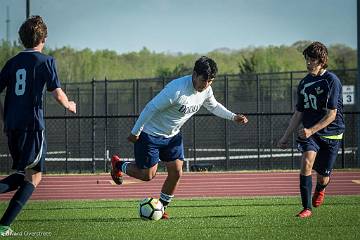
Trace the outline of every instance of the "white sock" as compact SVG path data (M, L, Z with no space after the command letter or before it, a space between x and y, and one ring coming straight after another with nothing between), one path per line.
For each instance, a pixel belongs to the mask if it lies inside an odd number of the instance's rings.
M160 194L160 199L166 209L167 206L172 200L174 196L175 195L169 195L162 192Z

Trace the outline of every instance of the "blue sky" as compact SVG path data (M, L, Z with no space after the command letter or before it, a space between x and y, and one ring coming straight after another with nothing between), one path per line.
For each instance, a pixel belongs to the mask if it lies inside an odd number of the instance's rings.
M353 48L357 48L356 23L356 0L205 0L31 0L31 14L43 16L49 28L48 47L55 48L69 46L78 49L89 48L93 50L102 49L108 49L123 53L140 50L145 47L152 51L161 52L206 53L215 49L222 48L239 49L251 46L290 45L299 40L316 40L321 41L328 45L338 43L345 44ZM6 6L10 8L10 40L17 40L17 30L25 18L25 0L0 0L0 38L6 39Z

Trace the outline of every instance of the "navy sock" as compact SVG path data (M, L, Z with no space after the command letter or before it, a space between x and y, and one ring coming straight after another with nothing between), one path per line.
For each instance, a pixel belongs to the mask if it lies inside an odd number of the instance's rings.
M24 175L20 173L14 173L1 180L0 181L0 193L4 193L12 191L17 189L24 181Z
M16 192L11 200L10 199L9 205L0 221L0 225L6 226L10 226L10 225L15 219L18 214L19 214L23 207L31 196L34 190L35 190L35 186L31 183L27 181L24 181L21 185L17 192Z
M312 177L311 175L307 176L304 176L300 174L300 189L302 204L304 209L311 209L311 200L312 182Z
M325 185L323 185L319 183L316 184L316 191L319 192L323 191L327 186L329 183L329 182Z

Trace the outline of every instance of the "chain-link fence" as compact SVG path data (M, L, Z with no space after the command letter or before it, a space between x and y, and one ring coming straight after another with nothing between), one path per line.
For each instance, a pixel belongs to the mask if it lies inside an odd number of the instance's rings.
M189 171L194 164L211 166L213 170L259 170L282 169L298 169L300 156L296 148L295 135L288 150L282 150L276 147L277 140L281 137L289 123L296 101L296 88L300 80L305 76L306 72L287 72L281 73L238 75L222 75L217 77L212 86L216 99L234 112L246 113L250 122L245 126L240 126L232 122L224 120L210 114L204 108L182 127L186 162L185 167ZM48 148L46 167L46 172L99 172L108 171L109 165L109 156L117 152L122 158L133 161L133 145L126 140L138 115L149 100L153 98L171 79L156 79L112 80L94 80L90 83L81 83L67 84L63 86L70 99L77 101L78 115L70 115L57 105L50 95L46 94L44 107L46 115L46 133ZM359 130L356 125L360 118L355 105L344 105L345 112L346 130L341 150L335 168L354 168L360 166L359 153ZM0 172L9 172L11 165L11 160L7 148L6 139L3 134L0 138ZM356 70L342 70L334 71L340 78L343 85L354 85L356 90L357 79Z

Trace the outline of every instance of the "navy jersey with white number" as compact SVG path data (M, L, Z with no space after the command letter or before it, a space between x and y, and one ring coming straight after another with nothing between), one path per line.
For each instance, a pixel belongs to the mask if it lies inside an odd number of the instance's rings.
M317 134L321 136L329 136L338 135L344 132L345 127L343 115L342 85L338 77L333 72L326 71L322 76L313 76L309 74L301 81L298 87L298 101L296 107L298 111L303 113L302 123L305 128L310 128L320 121L326 114L328 109L337 109L336 119L326 127L318 132Z
M25 130L30 131L35 130L44 130L43 107L43 92L45 84L48 91L52 91L61 86L57 74L55 60L53 57L45 55L36 51L23 51L8 61L0 72L0 94L6 87L6 93L4 105L4 127L5 131L12 130Z

